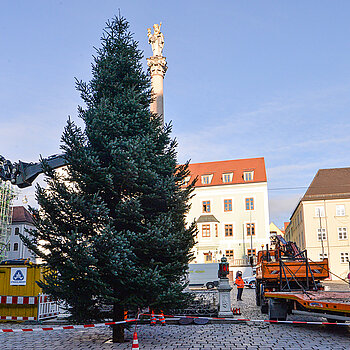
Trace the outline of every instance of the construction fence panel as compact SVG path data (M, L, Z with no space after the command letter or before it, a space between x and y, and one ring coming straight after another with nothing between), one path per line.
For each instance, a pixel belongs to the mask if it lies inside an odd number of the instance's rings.
M42 290L36 282L42 280L46 269L44 267L32 264L26 265L0 265L0 320L20 321L25 320L37 321L43 319L51 318L58 315L58 304L47 295L42 294Z

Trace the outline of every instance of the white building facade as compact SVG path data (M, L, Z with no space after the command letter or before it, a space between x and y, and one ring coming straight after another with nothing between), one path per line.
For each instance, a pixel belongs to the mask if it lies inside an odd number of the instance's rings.
M218 262L224 254L232 266L245 265L251 256L255 256L262 246L269 243L269 221L268 204L267 183L264 158L247 159L189 164L191 175L186 181L192 181L196 176L198 180L195 187L194 196L191 201L191 208L187 216L187 223L197 222L198 232L194 249L194 263L203 263Z
M11 234L10 239L7 250L7 260L24 259L29 259L33 262L37 261L36 260L35 254L28 249L24 244L20 238L19 234L27 236L30 234L25 230L34 228L32 217L25 207L21 206L14 206L13 209L11 229Z
M328 258L330 272L331 270L330 279L338 280L339 278L346 279L350 269L350 236L349 232L350 228L350 168L337 168L333 169L320 169L317 173L311 184L305 194L296 207L290 219L290 223L287 228L285 236L287 240L295 242L302 249L306 249L308 254L308 258L314 261L319 261Z

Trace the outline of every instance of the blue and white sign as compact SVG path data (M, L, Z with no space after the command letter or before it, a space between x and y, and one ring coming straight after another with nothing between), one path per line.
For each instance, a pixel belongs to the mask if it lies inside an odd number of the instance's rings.
M27 273L27 268L25 267L23 268L11 268L10 285L26 285Z

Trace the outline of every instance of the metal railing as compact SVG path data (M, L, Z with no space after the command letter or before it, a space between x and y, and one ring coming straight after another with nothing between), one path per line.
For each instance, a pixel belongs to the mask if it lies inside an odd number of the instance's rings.
M59 315L60 311L59 310L59 306L58 302L52 299L49 295L43 294L39 294L38 299L38 310L37 321L41 320L55 317L55 316Z
M217 316L219 303L219 295L218 290L205 290L187 291L195 296L192 303L183 309L170 310L175 314L189 315L204 316Z
M232 266L250 266L250 256L247 256L241 259L233 259L228 257L227 259L231 267ZM253 257L253 265L256 265L257 261L257 259L254 255Z

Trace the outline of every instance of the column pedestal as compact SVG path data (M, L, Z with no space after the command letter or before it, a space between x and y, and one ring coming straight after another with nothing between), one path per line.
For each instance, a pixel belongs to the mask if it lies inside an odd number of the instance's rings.
M231 304L230 293L232 289L232 288L229 283L229 279L227 278L220 278L218 289L219 293L219 310L218 317L223 317L228 318L233 317L233 314L231 310Z

